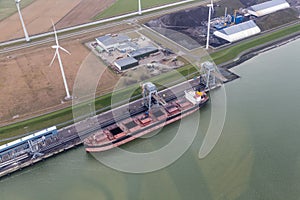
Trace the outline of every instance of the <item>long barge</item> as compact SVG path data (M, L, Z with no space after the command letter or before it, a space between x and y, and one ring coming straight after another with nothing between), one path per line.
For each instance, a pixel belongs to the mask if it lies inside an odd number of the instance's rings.
M151 83L147 83L143 85L143 91L148 90L144 93L151 95L145 98L145 102L149 102L147 105L149 109L147 111L120 121L100 130L88 137L84 139L85 150L88 152L98 152L105 151L129 142L133 140L181 119L193 113L205 104L209 99L208 95L204 92L192 90L185 91L185 95L181 97L172 100L167 103L159 96L157 95L155 86ZM151 101L156 101L157 105L152 106Z

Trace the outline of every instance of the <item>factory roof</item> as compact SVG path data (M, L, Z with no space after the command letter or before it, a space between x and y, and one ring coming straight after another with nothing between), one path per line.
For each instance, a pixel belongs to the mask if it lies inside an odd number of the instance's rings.
M115 65L116 64L122 67L123 66L127 66L135 63L139 63L138 62L135 58L130 57L126 57L126 58L119 59L115 61Z
M146 47L140 48L136 50L131 52L132 53L127 54L131 57L138 57L146 54L151 53L158 50L156 47L152 46L148 46Z
M121 34L114 36L109 35L105 35L97 38L96 39L104 45L106 46L110 46L111 45L123 43L130 40L130 39L127 35Z
M273 0L269 1L259 4L254 5L249 7L248 10L259 11L270 8L283 4L287 4L287 1L283 0Z
M257 26L253 20L251 20L246 22L245 22L232 26L225 28L219 31L220 32L224 33L222 34L230 35L238 33L246 30L249 29L257 27Z
M243 23L228 27L229 28L224 28L223 30L215 31L214 34L215 35L218 37L222 38L230 42L232 42L246 38L259 33L261 32L260 28L256 25L254 21L250 20L250 21L243 22Z
M118 49L122 50L125 49L134 49L134 50L138 49L138 45L132 42L126 42L118 46Z

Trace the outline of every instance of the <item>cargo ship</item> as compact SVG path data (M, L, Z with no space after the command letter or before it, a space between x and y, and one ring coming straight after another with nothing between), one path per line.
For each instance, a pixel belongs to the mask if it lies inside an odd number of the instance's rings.
M166 103L163 98L158 95L156 87L153 83L150 82L143 84L143 101L144 106L148 107L148 110L117 122L100 130L84 139L85 150L88 152L98 152L105 151L129 142L133 140L181 119L199 110L199 108L206 104L209 99L208 95L203 91L199 91L191 89L184 91L184 95L176 98Z

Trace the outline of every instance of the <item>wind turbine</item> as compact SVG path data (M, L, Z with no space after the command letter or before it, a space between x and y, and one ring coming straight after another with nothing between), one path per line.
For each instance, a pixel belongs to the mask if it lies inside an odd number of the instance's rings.
M65 49L59 45L58 40L58 39L55 27L53 23L53 21L52 20L52 24L54 32L55 37L56 45L53 45L52 48L55 49L55 53L53 58L50 64L50 66L52 65L56 57L56 55L59 63L59 64L63 80L66 92L66 95L65 100L69 100L72 99L72 96L70 95L66 79L64 71L63 66L60 55L59 50L60 49L69 54L70 55L71 55L70 52Z
M25 37L25 39L27 42L31 40L30 39L25 26L21 13L20 6L20 1L22 0L15 0L17 9L18 11L19 16L23 29Z
M138 14L141 15L142 14L141 1L142 0L138 0Z
M213 5L213 0L211 0L211 4L208 4L207 7L209 7L208 23L207 32L207 38L206 49L208 49L209 45L209 41L210 27L211 16L211 12L214 10Z

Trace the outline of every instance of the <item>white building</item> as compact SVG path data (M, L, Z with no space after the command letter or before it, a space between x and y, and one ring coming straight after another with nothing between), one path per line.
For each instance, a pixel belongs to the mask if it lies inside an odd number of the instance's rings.
M107 51L113 50L119 47L120 45L130 41L132 40L126 35L120 34L115 36L107 35L106 35L96 38L97 43L106 51L109 52Z
M289 3L287 1L283 0L272 0L260 4L254 5L248 8L247 7L248 14L253 15L257 17L260 17L268 14L273 13L279 10L285 9L290 7Z
M252 36L261 32L260 28L256 25L254 21L250 20L242 23L225 28L221 30L217 31L214 32L214 35L218 37L228 41L228 42L232 42L236 41Z

